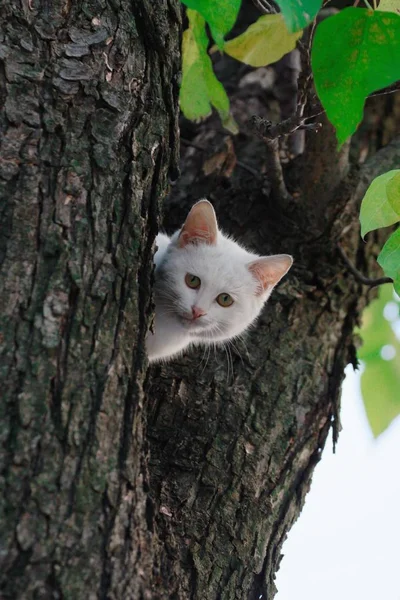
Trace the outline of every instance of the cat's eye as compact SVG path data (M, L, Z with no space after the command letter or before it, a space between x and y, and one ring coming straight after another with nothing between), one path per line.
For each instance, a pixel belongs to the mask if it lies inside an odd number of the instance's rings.
M185 282L188 287L192 289L196 289L200 287L201 283L201 282L200 278L190 273L187 273L185 277Z
M221 307L228 307L232 305L234 301L232 297L228 294L226 293L222 293L217 296L216 300Z

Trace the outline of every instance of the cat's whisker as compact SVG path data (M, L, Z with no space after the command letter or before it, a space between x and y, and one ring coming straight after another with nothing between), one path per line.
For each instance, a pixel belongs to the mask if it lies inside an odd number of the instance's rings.
M227 340L222 343L222 346L224 350L227 357L227 377L226 384L227 382L228 384L231 379L231 375L233 380L233 359L230 347L230 340ZM215 328L219 334L222 330L221 325L217 324L216 323Z
M234 370L233 367L233 358L231 348L232 347L239 356L243 363L241 355L237 348L234 344L232 340L226 340L222 342L216 343L213 339L211 334L214 333L219 334L224 331L219 323L215 323L210 331L209 340L213 347L215 358L218 349L222 347L226 355L227 359L227 377L226 382L228 383L233 377Z
M231 358L229 350L229 344L223 344L224 349L227 357L227 374L226 383L229 383L230 377L230 364ZM233 369L233 364L232 366L232 371Z
M243 366L244 364L242 356L242 353L241 353L239 348L238 347L235 343L233 339L232 340L228 340L228 344L232 347L235 352L239 357L242 363ZM237 341L241 341L240 339Z
M207 345L205 345L204 349L200 363L200 367L204 361L204 364L200 374L202 375L204 372L208 363L209 353L209 346Z
M207 350L206 360L205 364L204 369L206 368L210 359L211 347L209 344L207 347Z
M248 353L248 350L246 342L246 335L244 334L239 334L236 339L242 343L244 347L246 352Z
M233 359L230 347L229 339L227 341L223 343L224 348L227 358L227 379L226 383L229 383L232 374L232 380L233 378Z

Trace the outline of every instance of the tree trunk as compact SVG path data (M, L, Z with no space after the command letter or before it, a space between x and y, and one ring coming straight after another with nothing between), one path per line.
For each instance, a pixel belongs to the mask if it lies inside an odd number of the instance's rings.
M263 173L268 147L243 132L234 143L238 166L231 175L232 150L215 122L208 122L185 142L180 178L167 205L167 224L177 227L194 201L204 195L213 202L223 228L261 254L285 252L294 255L294 266L272 295L260 320L243 341L236 341L224 350L192 352L169 365L152 367L149 424L151 490L168 568L177 598L203 600L271 600L276 594L274 579L280 563L282 542L300 512L331 427L335 444L340 428L340 393L346 364L357 364L352 333L367 302L377 293L355 279L338 252L338 241L356 266L363 272L378 275L376 259L379 236L370 236L367 245L360 238L358 219L360 201L372 179L400 164L400 142L398 138L374 155L361 167L355 157L362 132L356 137L349 155L349 144L338 154L333 129L325 120L321 134L309 133L305 153L289 164L284 172L293 199L286 206ZM264 104L257 105L253 88L247 95L242 86L232 97L235 114L245 133L247 120L254 113L267 117Z
M179 228L192 202L206 195L215 205L222 227L261 253L292 252L296 264L273 295L255 328L244 339L210 355L192 352L166 366L147 367L143 342L151 314L152 249L168 175L177 178L177 99L179 75L180 7L177 1L87 4L29 1L18 6L10 0L3 3L0 84L1 123L0 180L3 199L0 212L0 310L1 436L0 597L5 600L34 599L197 600L272 599L275 593L274 578L286 533L300 512L330 427L338 433L340 388L345 364L355 361L352 331L371 293L357 282L338 255L338 240L361 271L374 273L374 239L365 245L359 238L356 211L369 180L399 163L400 142L392 142L359 168L360 136L338 156L331 126L307 138L305 152L286 166L284 174L292 200L281 199L264 164L272 164L265 145L244 132L234 142L238 163L232 175L226 165L232 159L218 125L212 119L198 127L184 125L186 139L180 177L166 206L166 227ZM269 116L264 89L239 87L238 75L233 96L234 112L243 129L252 113Z
M62 598L109 598L133 600L150 596L155 550L147 521L146 460L143 425L145 360L144 341L150 309L152 246L158 224L159 204L165 193L168 171L176 172L177 130L177 79L179 70L180 8L177 1L166 2L75 3L32 1L17 3L8 0L2 6L1 130L0 178L2 195L0 216L1 410L1 570L1 599Z

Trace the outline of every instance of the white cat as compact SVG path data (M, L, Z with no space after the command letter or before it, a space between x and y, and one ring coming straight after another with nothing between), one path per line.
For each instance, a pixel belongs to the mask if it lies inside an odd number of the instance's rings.
M150 361L164 360L180 353L190 345L208 345L226 341L242 333L254 322L271 293L273 288L288 271L293 261L291 256L284 254L262 257L252 254L219 230L214 209L207 200L201 200L192 207L182 228L170 238L164 234L159 234L156 240L158 247L155 257L155 284L154 288L155 316L153 331L149 331L146 341L147 350Z

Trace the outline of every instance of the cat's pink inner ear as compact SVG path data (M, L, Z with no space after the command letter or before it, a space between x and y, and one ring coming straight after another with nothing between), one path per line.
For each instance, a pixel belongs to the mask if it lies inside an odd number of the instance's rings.
M215 245L217 240L218 227L215 213L212 205L206 200L201 200L193 206L188 215L180 233L179 238L179 246L184 247L189 244L204 243L212 245Z
M292 265L293 261L292 257L289 255L284 254L280 255L275 255L267 257L262 257L253 262L248 265L248 269L258 281L260 285L256 293L260 295L269 289L272 289L288 271Z

